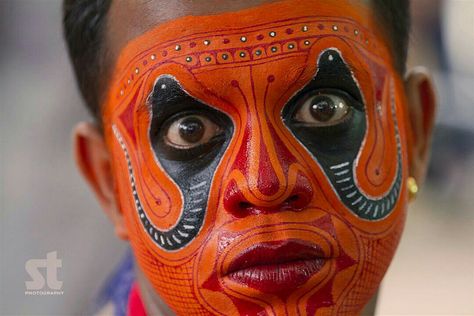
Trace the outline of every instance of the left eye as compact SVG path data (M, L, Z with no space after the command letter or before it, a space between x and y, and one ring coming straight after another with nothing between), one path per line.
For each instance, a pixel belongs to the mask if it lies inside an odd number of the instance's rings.
M221 129L209 119L202 115L188 115L170 122L164 136L164 141L167 145L177 149L190 149L210 142L210 140L220 133Z
M320 127L337 125L345 120L351 112L352 108L343 97L334 94L326 93L316 93L308 96L299 104L301 104L293 116L294 120L305 125L317 127Z

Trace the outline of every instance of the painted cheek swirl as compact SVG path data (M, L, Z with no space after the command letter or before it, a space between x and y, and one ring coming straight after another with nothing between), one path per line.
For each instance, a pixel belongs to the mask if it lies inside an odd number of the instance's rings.
M312 85L321 86L343 85L346 90L360 102L354 108L352 122L346 130L337 132L329 137L325 134L309 128L299 126L287 118L291 112L291 107L294 102L290 102L288 107L283 110L282 114L287 126L295 136L313 156L323 169L340 199L349 210L359 217L368 220L379 220L389 215L396 205L400 192L402 177L402 159L400 139L397 119L395 113L395 104L393 86L391 86L391 114L394 126L396 146L396 170L394 179L388 191L381 196L374 197L364 192L358 183L356 175L356 169L358 158L362 149L363 140L366 133L367 122L365 106L358 86L349 68L338 51L334 49L328 49L321 54L318 61L318 72L308 87ZM294 98L299 97L301 93Z
M357 215L362 218L368 220L379 220L389 215L393 209L399 197L402 179L402 158L399 131L395 113L395 103L393 95L393 87L391 87L391 113L394 121L395 129L395 135L397 151L396 156L396 175L389 190L383 195L379 197L372 197L362 191L359 186L355 174L356 160L339 162L325 169L333 184L342 202Z

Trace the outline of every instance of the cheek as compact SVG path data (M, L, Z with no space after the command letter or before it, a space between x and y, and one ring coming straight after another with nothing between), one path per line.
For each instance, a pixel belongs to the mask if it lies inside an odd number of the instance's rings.
M398 220L386 231L380 234L370 234L352 227L353 232L357 235L357 241L348 247L358 248L359 256L357 267L353 273L349 273L342 271L340 278L340 282L336 285L340 291L345 292L340 296L342 297L335 307L339 314L352 314L354 310L361 310L372 297L379 287L386 272L392 260L400 240L405 220L404 215L400 214ZM344 238L340 238L341 243Z
M181 251L170 251L160 247L160 245L172 246L178 244L177 240L183 241L185 236L180 236L176 224L182 214L183 202L181 194L178 188L162 170L158 169L150 148L149 150L138 150L135 146L140 143L140 138L130 137L130 134L121 134L114 125L115 132L113 145L114 171L116 175L116 187L119 206L124 217L131 244L138 266L143 272L161 298L177 312L183 313L189 310L200 310L199 304L195 303L194 297L193 264L193 252L200 246L199 241L193 244L194 249ZM168 233L173 231L175 226L175 238ZM187 230L179 230L182 234L188 234Z
M311 168L322 192L330 207L330 213L336 218L341 219L337 226L346 228L351 234L344 233L344 229L336 229L335 236L342 250L348 253L352 250L356 255L348 255L357 265L352 269L341 269L335 275L332 290L332 295L342 290L339 301L335 305L338 313L348 312L347 302L363 307L377 289L394 255L404 226L407 204L407 197L405 184L407 176L406 139L404 121L404 102L401 85L391 73L382 67L367 60L368 67L371 71L371 81L361 83L361 91L371 91L365 94L365 112L353 134L348 136L355 150L351 152L340 149L352 147L344 145L344 139L335 145L336 139L331 138L328 147L321 146L324 140L314 142L314 135L308 136L301 132L292 130L294 135L308 151L314 163ZM312 203L323 206L317 195ZM336 151L327 150L331 146L335 146Z

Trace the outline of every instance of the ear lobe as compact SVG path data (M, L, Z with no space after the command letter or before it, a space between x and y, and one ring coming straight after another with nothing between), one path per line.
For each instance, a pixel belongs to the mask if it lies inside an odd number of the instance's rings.
M116 201L113 172L110 155L107 149L102 133L93 123L81 122L75 128L73 132L74 144L74 154L76 162L83 176L93 190L103 209L114 225L117 236L124 240L128 239L128 235L121 212Z
M435 121L436 105L436 97L433 82L426 69L418 66L408 73L405 84L407 99L407 105L409 121L408 135L411 141L409 143L409 167L410 176L415 178L419 184L423 183L429 161L432 133Z

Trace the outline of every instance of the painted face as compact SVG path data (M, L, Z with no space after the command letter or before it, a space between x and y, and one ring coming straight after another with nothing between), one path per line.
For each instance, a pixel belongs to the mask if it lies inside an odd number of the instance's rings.
M376 290L393 256L403 227L407 199L405 184L407 163L403 89L386 44L370 20L368 9L329 1L285 1L240 12L206 17L187 17L162 25L131 42L124 50L118 62L103 117L108 144L113 156L118 198L138 264L161 298L178 314L252 315L315 314L354 315L362 309Z

